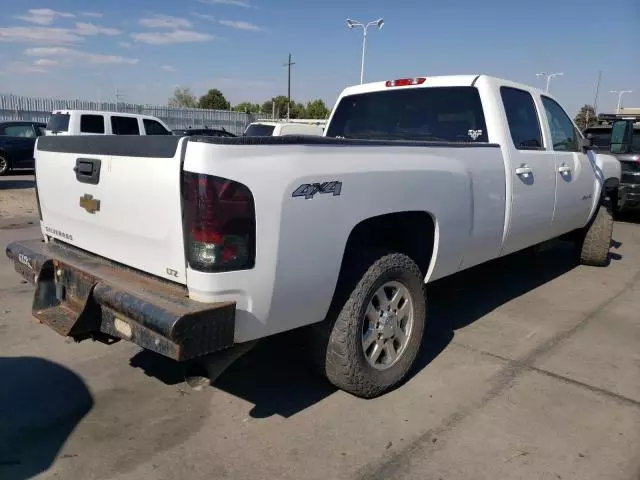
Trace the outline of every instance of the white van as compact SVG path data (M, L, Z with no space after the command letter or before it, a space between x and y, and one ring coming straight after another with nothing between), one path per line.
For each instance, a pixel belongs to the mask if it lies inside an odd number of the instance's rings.
M273 136L296 135L311 135L322 136L324 132L323 124L298 123L294 121L289 122L267 121L259 121L248 124L243 136Z
M154 116L105 111L77 110L55 110L51 115L45 129L45 135L173 135L172 131L160 120Z

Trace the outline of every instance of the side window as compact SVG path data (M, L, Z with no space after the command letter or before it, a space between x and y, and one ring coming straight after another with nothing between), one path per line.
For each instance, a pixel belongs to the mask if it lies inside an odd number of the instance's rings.
M35 127L37 131L37 136L44 136L45 134L45 126L43 125L35 125Z
M29 125L9 125L4 128L4 135L14 137L29 138L33 138L36 136L33 128Z
M521 150L539 150L543 149L543 144L541 130L533 98L530 93L519 89L508 87L501 87L500 92L505 111L512 140L516 149Z
M171 133L167 130L158 122L154 120L148 119L143 119L143 123L146 135L171 135Z
M542 102L544 106L551 135L553 147L554 151L563 151L576 152L580 151L578 140L579 134L568 116L559 104L548 97L542 96Z
M80 129L81 133L105 134L104 116L100 115L92 115L82 114L80 121Z
M128 117L112 116L111 121L112 133L116 135L140 135L138 123L138 119L135 117Z

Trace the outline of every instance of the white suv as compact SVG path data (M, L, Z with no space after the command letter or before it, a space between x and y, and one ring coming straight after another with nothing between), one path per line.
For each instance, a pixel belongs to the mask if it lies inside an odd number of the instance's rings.
M46 126L45 135L173 135L172 131L160 120L153 116L104 111L78 110L58 110L53 112Z

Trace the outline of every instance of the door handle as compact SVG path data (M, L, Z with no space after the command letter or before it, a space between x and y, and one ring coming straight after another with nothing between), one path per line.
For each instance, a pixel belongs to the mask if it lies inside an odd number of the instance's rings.
M530 167L526 166L522 166L517 168L516 167L515 172L516 174L521 176L525 176L525 177L533 173L532 169Z
M570 173L572 171L571 167L568 166L563 164L558 168L558 172L562 174Z

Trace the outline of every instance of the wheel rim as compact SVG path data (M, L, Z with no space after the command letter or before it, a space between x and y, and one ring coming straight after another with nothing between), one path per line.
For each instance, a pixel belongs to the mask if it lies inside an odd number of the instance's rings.
M8 162L5 158L1 157L0 158L0 173L4 173L8 168Z
M378 370L385 370L397 363L404 353L412 333L414 315L413 300L409 291L402 283L395 281L390 281L381 286L372 296L367 306L362 334L362 346L365 357L370 366Z

